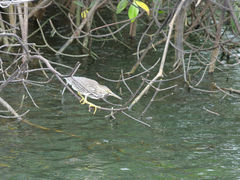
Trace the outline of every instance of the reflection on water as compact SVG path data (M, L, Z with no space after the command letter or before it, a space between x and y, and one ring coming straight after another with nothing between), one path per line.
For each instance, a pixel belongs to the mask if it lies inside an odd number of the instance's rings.
M150 129L118 113L116 121L105 119L106 112L97 111L95 115L88 112L88 107L80 104L70 93L66 92L62 98L59 85L56 81L48 87L31 87L30 90L40 109L34 108L29 99L25 105L26 109L31 107L31 112L27 115L26 119L32 122L51 129L47 130L9 120L2 119L0 129L0 157L1 179L56 179L60 180L97 179L240 179L240 131L239 110L240 104L239 100L230 98L220 99L220 95L210 95L193 91L189 93L184 89L179 88L175 94L162 101L155 103L145 115L151 117L143 120L152 125ZM4 95L12 98L12 103L16 102L15 94L22 90L11 89ZM143 101L133 108L132 114L137 116L144 106ZM220 114L219 116L205 112L203 106ZM116 79L119 74L115 71ZM104 69L99 68L98 72Z

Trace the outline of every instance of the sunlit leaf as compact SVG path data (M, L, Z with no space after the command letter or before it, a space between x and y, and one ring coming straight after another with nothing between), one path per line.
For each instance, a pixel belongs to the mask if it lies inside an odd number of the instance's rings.
M164 13L164 11L160 10L157 12L160 14Z
M137 16L139 12L139 10L136 4L134 3L129 7L128 11L128 15L129 19L132 19L131 22L134 22L136 17L137 17Z
M135 3L145 11L146 11L149 16L150 12L150 11L148 6L146 6L148 5L141 1L135 1Z
M84 7L84 4L82 2L78 1L74 1L75 4L81 7Z
M83 19L86 18L89 11L87 10L85 10L81 12L81 16Z
M117 8L116 14L117 13L118 14L122 12L127 6L128 4L128 0L122 0L118 3Z

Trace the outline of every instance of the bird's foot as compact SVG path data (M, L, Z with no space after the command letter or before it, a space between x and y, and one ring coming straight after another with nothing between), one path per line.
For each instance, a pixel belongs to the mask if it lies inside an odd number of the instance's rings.
M89 102L84 98L83 97L80 101L81 104L87 104Z
M97 108L101 107L99 106L98 106L90 102L85 99L83 99L79 101L81 102L79 103L84 104L88 104L89 106L89 111L90 113L90 109L93 108L94 108L94 110L93 114L95 114L97 110Z
M87 98L86 98L81 95L82 94L78 92L78 94L81 98L80 103L83 104L88 104L89 106L89 113L90 111L90 110L93 106L94 110L93 114L95 114L97 110L97 108L100 108L100 106L98 106L88 101Z
M101 108L100 107L92 103L89 103L89 113L92 106L94 109L93 115L94 114L95 114L97 110L97 108Z

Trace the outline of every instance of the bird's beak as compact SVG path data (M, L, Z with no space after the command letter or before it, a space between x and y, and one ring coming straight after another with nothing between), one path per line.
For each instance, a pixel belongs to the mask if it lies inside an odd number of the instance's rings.
M122 98L115 94L116 93L110 92L110 95L121 100Z

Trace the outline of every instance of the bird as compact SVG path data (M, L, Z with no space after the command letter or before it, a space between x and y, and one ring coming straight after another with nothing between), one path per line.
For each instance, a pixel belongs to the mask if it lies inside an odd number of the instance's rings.
M117 95L111 91L108 87L100 84L95 80L88 78L84 77L72 76L70 77L66 77L65 79L67 83L67 84L71 85L72 89L76 91L81 98L80 103L89 105L89 107L93 107L95 108L94 113L95 114L97 110L98 106L92 103L87 100L88 97L94 99L100 99L107 100L105 99L109 96L112 96L116 98L121 100L122 98Z

